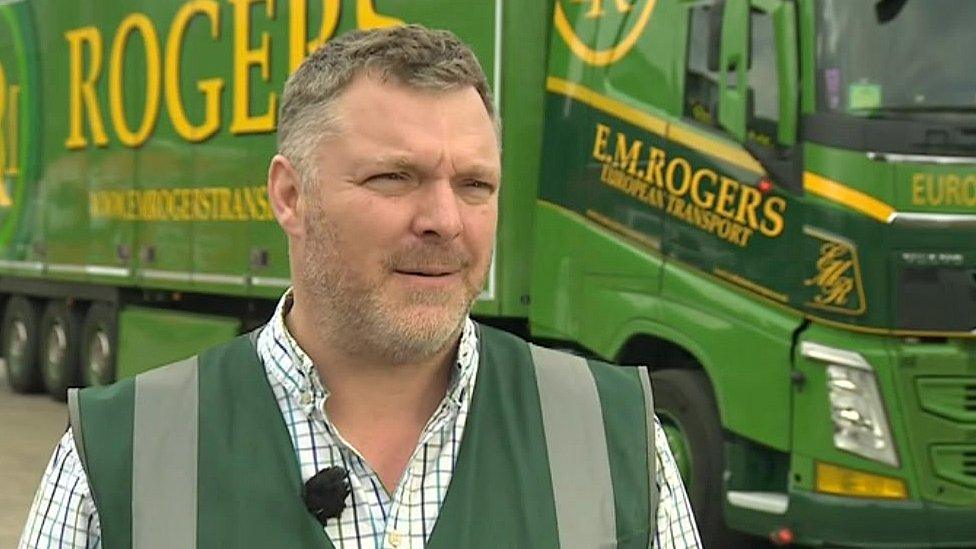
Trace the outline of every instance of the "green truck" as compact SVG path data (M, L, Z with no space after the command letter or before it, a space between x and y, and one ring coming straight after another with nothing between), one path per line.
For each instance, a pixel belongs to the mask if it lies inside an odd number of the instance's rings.
M4 309L0 344L11 384L17 391L41 390L62 398L67 386L101 384L151 368L263 323L289 281L285 241L268 206L265 182L283 81L310 50L343 31L414 22L452 30L475 48L491 81L503 119L503 183L500 232L489 281L475 309L478 318L556 346L651 370L660 417L687 484L706 544L722 547L726 528L804 544L975 546L976 532L976 77L974 67L976 3L959 0L555 0L516 3L499 0L136 0L2 0L0 6L0 292Z

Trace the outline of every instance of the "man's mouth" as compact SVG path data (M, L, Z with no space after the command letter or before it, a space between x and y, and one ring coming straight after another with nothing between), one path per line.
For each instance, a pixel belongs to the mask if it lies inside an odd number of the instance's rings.
M405 275L436 278L434 277L443 277L452 275L460 271L456 268L434 268L426 267L428 268L411 269L394 269L396 273Z

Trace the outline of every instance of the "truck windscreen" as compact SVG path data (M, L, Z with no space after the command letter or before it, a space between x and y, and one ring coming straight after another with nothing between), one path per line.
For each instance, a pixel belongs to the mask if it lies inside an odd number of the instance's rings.
M817 36L817 108L820 113L848 114L856 116L885 117L916 116L922 114L976 112L976 33L972 30L976 19L976 2L969 0L909 0L900 2L871 0L819 0L818 5Z

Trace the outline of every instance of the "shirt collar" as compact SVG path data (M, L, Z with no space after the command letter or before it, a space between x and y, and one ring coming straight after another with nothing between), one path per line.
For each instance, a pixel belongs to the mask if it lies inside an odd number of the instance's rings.
M267 370L285 390L291 399L310 415L315 409L324 410L324 403L330 393L323 385L313 362L293 338L284 320L293 303L293 295L290 287L279 301L273 316L258 340L258 353ZM472 320L466 317L450 382L445 401L458 408L468 395L478 362L477 334Z

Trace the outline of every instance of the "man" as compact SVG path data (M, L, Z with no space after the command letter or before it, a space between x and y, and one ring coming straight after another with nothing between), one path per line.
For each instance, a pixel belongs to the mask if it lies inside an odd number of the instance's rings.
M697 547L700 543L681 481L652 407L646 375L539 348L471 321L467 315L486 278L493 248L500 177L498 126L484 74L471 51L448 32L409 27L347 34L316 51L286 83L279 126L279 154L271 161L267 189L277 220L288 236L293 285L264 329L191 359L103 389L89 389L70 398L72 426L57 448L32 508L20 546L188 547L298 546L375 547ZM331 466L331 474L346 475L350 490L343 509L314 516L303 505L302 486Z

